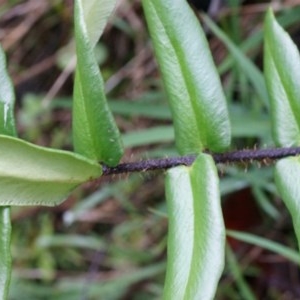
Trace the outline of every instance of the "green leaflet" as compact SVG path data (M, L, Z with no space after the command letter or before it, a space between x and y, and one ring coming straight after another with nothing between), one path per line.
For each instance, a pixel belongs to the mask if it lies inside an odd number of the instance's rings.
M15 124L13 114L15 97L11 81L6 71L6 64L5 55L0 45L0 83L1 81L0 90L0 133L8 135L16 135Z
M107 103L104 88L103 80L93 52L93 47L96 35L94 31L87 27L84 14L84 9L90 5L83 5L83 0L77 0L75 3L75 37L76 43L77 63L74 90L73 119L73 138L75 151L91 159L103 162L110 166L116 165L119 161L122 155L123 151L119 132ZM102 32L104 24L100 22L100 27L97 32ZM101 0L94 3L101 7ZM94 40L90 41L90 36L94 36ZM93 25L97 26L98 19Z
M7 73L5 55L0 45L0 83L1 81L0 90L0 134L15 136L16 132L14 116L13 112L15 99L14 93L11 81ZM1 237L0 242L0 299L7 299L9 291L9 287L11 274L11 255L10 251L11 237L11 232L10 207L0 207L0 233Z
M1 193L0 206L11 205L38 205L53 206L61 203L75 187L82 183L100 176L102 172L101 166L96 163L81 156L70 152L45 148L37 146L16 138L0 135L0 189Z
M264 72L271 103L271 112L273 135L274 140L277 145L283 147L300 146L300 88L299 84L300 80L300 56L297 48L289 36L280 25L279 26L270 8L266 15L264 29L265 29L264 44ZM276 164L275 171L275 181L280 194L292 217L294 228L298 241L299 249L300 247L300 197L299 179L300 173L300 162L298 157L292 157L279 160Z
M88 35L89 40L92 48L94 48L99 39L102 34L105 27L108 19L112 12L116 4L116 0L90 0L88 1L80 0L83 9L84 19L86 24L86 28Z
M0 210L0 299L6 300L8 295L9 290L9 286L11 273L11 256L10 251L11 231L10 208L6 207L2 207Z
M198 20L185 0L142 0L143 6L156 55L162 75L165 87L169 100L173 117L177 148L181 154L197 153L206 148L217 152L222 151L230 145L230 126L225 98L217 72L210 53L209 47Z
M273 137L277 146L300 146L300 92L300 59L298 50L296 46L288 35L276 21L271 10L269 10L265 18L264 55L264 72L271 103L271 114L273 126Z
M275 171L275 179L276 185L280 194L292 217L294 229L297 237L299 250L300 248L300 157L290 157L283 159L279 160L276 164Z
M219 182L215 165L212 157L206 154L200 154L191 167L181 166L168 170L166 180L166 194L168 205L169 224L168 239L168 254L167 271L164 294L164 299L167 300L175 299L179 300L202 299L213 299L217 285L223 269L224 263L225 241L225 230L220 203Z

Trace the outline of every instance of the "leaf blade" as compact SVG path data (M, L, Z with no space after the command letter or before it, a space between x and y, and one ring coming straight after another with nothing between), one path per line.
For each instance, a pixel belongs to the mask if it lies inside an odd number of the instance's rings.
M273 139L277 145L287 147L300 145L300 102L299 104L300 90L299 84L300 76L300 58L298 50L296 46L288 35L284 30L277 22L271 10L266 13L265 24L265 38L264 60L265 78L271 102L271 113L273 133Z
M96 163L81 156L70 152L45 148L31 144L22 140L16 138L0 135L0 186L1 194L0 205L40 205L53 206L61 203L75 187L82 183L100 176L102 172L101 166Z
M84 13L84 17L89 38L92 47L93 49L103 32L108 20L108 19L116 5L116 0L94 0L84 1L80 0L83 8Z
M73 138L75 151L89 158L103 162L110 166L116 165L119 161L123 153L123 149L119 131L116 125L111 112L108 106L104 90L104 86L102 77L93 52L92 44L89 38L84 16L84 8L80 0L75 1L75 37L76 43L77 63L74 90L73 117Z
M13 89L11 81L7 73L6 68L6 64L5 55L3 51L0 45L0 80L1 84L0 91L0 133L10 135L16 136L15 122L13 114L15 98Z
M212 158L208 155L204 154L200 154L191 167L180 166L169 170L167 174L166 183L166 193L168 205L169 217L168 254L167 271L164 294L164 299L213 299L216 288L224 266L225 238L225 230L220 206L219 183L215 165Z
M300 162L299 157L290 157L288 158L282 159L277 162L275 168L275 182L279 192L282 198L292 217L294 228L298 242L298 246L300 250L300 196Z
M15 96L10 78L7 72L7 69L5 55L0 44L0 83L1 81L0 90L0 133L7 135L16 136L16 129L13 111L14 111ZM0 232L1 236L0 243L0 251L1 255L0 264L0 295L1 299L7 299L9 291L10 280L11 276L12 262L10 249L11 241L11 229L12 231L10 216L10 207L0 207Z
M206 147L214 151L222 151L230 145L230 126L224 93L203 32L196 17L185 0L170 1L152 0L142 1L148 26L154 47L157 60L159 65L172 112L176 138L176 144L181 154L198 153Z
M10 279L11 273L11 256L10 251L11 235L11 231L10 208L8 207L1 207L0 210L0 251L1 255L0 264L0 293L1 299L7 299L9 290Z

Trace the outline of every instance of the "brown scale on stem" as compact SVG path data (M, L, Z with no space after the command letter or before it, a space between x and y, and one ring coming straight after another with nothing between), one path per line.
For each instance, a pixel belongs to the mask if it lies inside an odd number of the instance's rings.
M268 165L275 160L291 156L295 156L300 155L300 147L294 147L290 148L268 148L270 149L240 150L223 153L208 153L212 155L216 163L250 163L255 161L263 164ZM192 164L196 157L196 155L190 155L188 156L166 158L150 159L137 162L122 163L114 167L109 167L103 164L103 175L111 175L125 173L139 172L143 172L157 170L164 170L181 165L185 165L188 166Z

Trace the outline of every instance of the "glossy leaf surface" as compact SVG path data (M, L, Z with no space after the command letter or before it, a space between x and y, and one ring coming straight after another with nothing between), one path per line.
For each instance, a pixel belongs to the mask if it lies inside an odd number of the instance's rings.
M173 116L177 148L181 154L198 153L205 148L220 152L227 148L230 143L230 126L226 104L226 101L216 69L210 53L209 47L204 34L194 13L185 0L143 0L143 5L155 52L168 96Z
M164 294L164 299L183 299L187 300L194 299L213 299L218 282L224 266L225 231L220 203L219 186L219 182L217 172L212 157L206 154L200 154L191 167L182 166L171 169L167 172L166 185L166 194L168 206L169 225L168 238L168 254L167 271Z
M0 133L10 135L16 135L15 127L15 123L13 115L15 97L11 81L6 71L6 62L4 53L0 45L0 84L1 82L0 89Z
M112 12L116 4L116 0L88 0L90 1L79 0L81 3L83 9L84 17L85 22L88 35L92 48L95 46L103 32L104 29L107 23L108 19Z
M297 237L299 249L300 249L300 161L299 157L291 157L279 160L276 164L275 171L275 179L276 185L281 196L292 217L295 232Z
M288 35L281 26L277 23L271 10L269 10L265 19L265 26L264 65L264 69L266 81L271 103L271 114L273 126L273 137L277 146L300 146L300 92L300 58L298 50L296 46Z
M0 188L1 192L0 205L40 205L53 206L61 203L75 187L82 183L100 176L102 172L101 166L96 163L81 156L70 152L45 148L31 144L19 139L0 135Z
M13 89L11 81L7 73L6 66L5 55L0 45L0 48L0 119L0 134L10 135L12 136L16 135L15 122L13 113L14 107L15 98ZM11 236L11 232L10 207L0 207L0 299L7 299L9 290L10 279L11 275L11 254L10 250Z
M108 165L113 166L118 163L123 152L120 136L119 132L107 103L104 88L103 80L96 60L94 54L93 47L96 39L103 30L103 19L100 23L101 26L91 29L86 26L96 26L99 19L90 25L86 23L86 19L90 14L85 15L85 9L90 5L84 3L89 1L76 0L75 3L75 33L77 62L74 91L73 116L73 139L75 151L91 159L106 163ZM101 7L101 1L94 2L94 6ZM105 7L105 21L107 18L107 4ZM100 12L99 7L94 10ZM93 11L94 8L88 8ZM94 20L97 18L93 15ZM101 17L99 13L97 16Z
M10 251L11 231L10 208L6 207L1 207L0 210L0 267L0 299L7 299L9 288L10 279L11 273L11 256Z

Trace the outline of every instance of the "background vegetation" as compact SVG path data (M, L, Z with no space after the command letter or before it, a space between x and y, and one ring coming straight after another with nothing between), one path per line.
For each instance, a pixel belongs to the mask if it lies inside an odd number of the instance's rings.
M162 293L165 268L167 217L162 172L102 177L96 184L87 185L73 193L66 202L55 208L34 207L22 208L14 207L12 212L13 224L12 252L14 265L10 299L100 299L142 299L159 299ZM17 93L17 119L19 136L36 144L63 149L71 149L71 105L74 63L73 25L73 0L55 0L0 1L0 41L8 55L9 68ZM246 234L237 235L232 233L228 239L227 264L218 290L217 299L300 299L298 265L278 254L279 249L275 244L275 252L266 250L272 246L271 240L285 245L291 250L297 247L290 219L279 197L272 179L273 165L266 161L264 166L252 165L230 165L220 166L224 216L227 229L241 231L253 234L250 241ZM104 76L110 105L115 115L127 149L123 161L135 161L148 157L172 156L177 154L173 143L174 137L168 108L145 24L140 0L121 0L119 5L97 48L99 63ZM233 149L273 146L270 127L270 120L263 92L260 87L262 59L262 21L269 2L230 0L227 8L222 9L216 18L218 28L206 17L204 23L214 57L219 69L228 101L233 129ZM295 42L299 42L300 30L300 4L295 1L273 1L278 19L288 30ZM259 246L258 236L266 238L264 247ZM240 241L248 238L248 243Z

